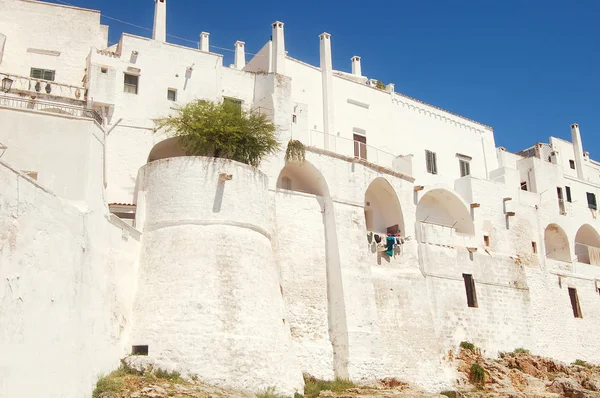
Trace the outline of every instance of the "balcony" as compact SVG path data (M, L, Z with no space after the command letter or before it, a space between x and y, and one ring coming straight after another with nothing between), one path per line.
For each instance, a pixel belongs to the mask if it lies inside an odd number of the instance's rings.
M59 101L74 104L79 104L85 101L87 95L85 87L81 87L64 84L53 81L41 79L10 74L0 73L0 80L6 77L10 78L13 82L10 92L16 94L33 98L38 98L55 101Z
M101 125L102 125L103 121L102 117L95 110L89 109L84 105L79 106L66 104L58 102L41 101L41 100L7 96L0 96L0 106L18 109L33 110L78 117L91 118Z

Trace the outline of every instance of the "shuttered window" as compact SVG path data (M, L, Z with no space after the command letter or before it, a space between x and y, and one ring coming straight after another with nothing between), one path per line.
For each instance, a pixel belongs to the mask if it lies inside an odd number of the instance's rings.
M135 75L128 74L124 74L124 92L132 94L138 94L139 76Z
M426 150L426 162L427 172L433 174L437 174L437 157L435 152L432 152L428 150Z
M596 196L594 193L589 193L588 191L587 196L588 207L591 209L596 210L598 209L597 205Z
M459 158L460 172L460 176L462 177L470 175L470 163L468 160L460 159Z
M575 288L568 288L568 290L572 307L574 316L576 318L583 318L579 302L577 291Z
M37 68L31 68L30 73L30 77L37 79L47 80L50 81L54 81L55 79L55 71L53 70L48 70Z
M463 277L465 285L467 297L468 306L473 308L477 308L478 307L475 287L475 283L473 278L472 275L468 274L463 274Z

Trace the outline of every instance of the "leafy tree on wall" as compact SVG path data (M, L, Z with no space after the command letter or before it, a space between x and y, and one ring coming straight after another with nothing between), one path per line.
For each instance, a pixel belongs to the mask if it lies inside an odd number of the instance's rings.
M158 130L163 129L178 139L180 144L189 156L208 156L218 158L230 159L257 167L263 158L276 152L280 146L275 136L276 127L265 115L241 110L239 105L226 101L219 103L197 100L177 109L174 115L153 120Z

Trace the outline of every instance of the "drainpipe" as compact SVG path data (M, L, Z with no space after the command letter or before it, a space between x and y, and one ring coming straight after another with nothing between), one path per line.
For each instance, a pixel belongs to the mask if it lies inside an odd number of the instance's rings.
M107 149L106 150L107 144L107 138L110 133L122 122L123 118L121 118L115 122L105 134L105 138L103 148L103 182L105 190L107 186L107 163L106 159Z

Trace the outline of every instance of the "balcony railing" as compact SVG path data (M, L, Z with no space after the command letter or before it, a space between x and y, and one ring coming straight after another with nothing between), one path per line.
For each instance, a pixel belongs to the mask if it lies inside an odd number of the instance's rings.
M84 101L86 98L86 88L40 79L10 74L0 73L0 81L4 77L8 77L13 80L11 91L15 92L31 94L32 95L39 95L43 97L59 97L74 100Z
M18 97L0 96L0 106L3 106L20 109L27 109L72 116L90 118L102 125L103 120L99 113L93 109L89 109L84 106L74 106L61 103L19 98Z
M394 161L397 157L390 153L364 143L351 139L324 133L316 130L311 130L309 136L309 145L318 148L323 149L346 156L364 160L384 167L389 169L394 170Z

